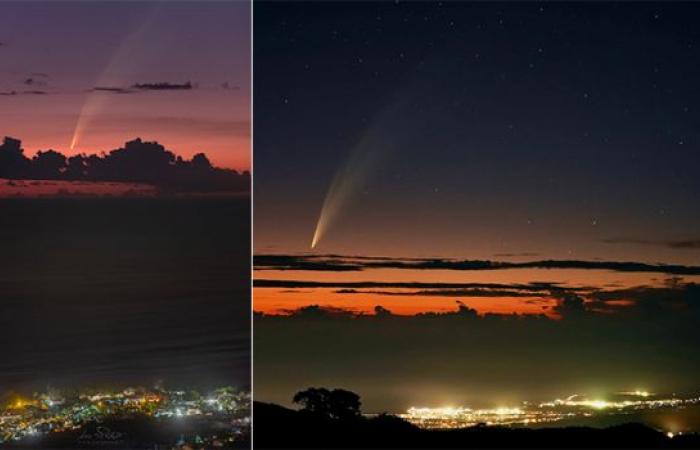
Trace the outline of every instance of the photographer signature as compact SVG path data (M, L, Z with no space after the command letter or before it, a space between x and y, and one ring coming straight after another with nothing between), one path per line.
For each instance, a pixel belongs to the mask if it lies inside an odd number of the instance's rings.
M117 431L113 431L107 427L99 426L91 433L86 430L79 436L78 441L106 441L110 442L119 441L124 438L124 433Z

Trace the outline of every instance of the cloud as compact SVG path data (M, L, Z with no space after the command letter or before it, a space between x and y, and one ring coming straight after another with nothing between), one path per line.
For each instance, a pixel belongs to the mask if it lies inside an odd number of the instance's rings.
M6 137L0 148L0 178L34 180L50 180L139 183L157 187L160 192L180 193L248 192L250 188L250 173L213 167L204 153L195 154L191 160L186 160L176 155L156 142L143 141L138 138L128 142L123 147L98 155L76 155L68 157L54 150L40 151L31 159L25 156L19 140Z
M92 92L101 92L121 94L132 94L138 92L131 89L118 87L102 86L98 86L91 89Z
M189 81L181 84L175 83L166 82L148 83L136 83L131 86L132 89L152 91L179 90L192 90L195 86Z
M47 95L48 93L47 91L39 90L27 90L18 92L18 91L13 90L11 91L0 91L0 96L6 96L27 95Z
M700 266L693 266L666 264L654 264L626 261L549 260L540 260L521 262L513 262L482 260L464 260L433 258L422 259L379 257L362 257L356 256L348 257L337 255L285 255L263 254L254 256L254 270L278 270L331 271L344 272L374 269L441 270L474 271L481 270L497 270L530 268L543 269L562 269L607 270L621 272L664 273L674 275L700 275Z
M44 77L39 78L35 77L29 77L23 80L23 84L29 86L45 86L48 84Z
M353 310L345 308L339 308L326 306L312 305L307 306L296 309L291 309L283 310L283 312L289 315L284 317L292 317L304 319L334 319L338 318L347 319L352 319L358 315Z
M163 82L153 83L135 83L127 87L117 86L96 86L89 90L92 92L100 92L122 94L133 94L145 92L162 91L178 91L199 89L199 85L189 81L180 84L176 83ZM217 86L211 87L213 88L232 91L239 91L241 86L233 85L227 82L225 82Z
M337 259L323 259L319 257L288 255L268 254L254 255L254 266L256 270L293 270L326 271L359 271L363 269L359 264L353 264Z
M462 289L511 289L536 292L565 289L561 284L557 283L550 283L536 282L524 284L516 283L511 284L489 283L457 283L435 282L404 282L356 281L340 282L334 281L328 282L285 280L254 279L254 287L265 288L287 288L291 289L318 288L368 289L366 288L427 289L455 290ZM593 288L572 287L566 289L571 291L593 290Z
M366 290L342 289L334 292L340 294L367 294L385 296L395 296L400 297L404 296L411 297L418 297L422 296L433 297L466 297L470 298L475 297L530 297L548 294L544 292L533 291L482 289L438 289L411 291Z
M629 244L644 245L661 246L673 249L700 249L700 239L672 240L655 240L624 237L603 239L602 242L610 244Z

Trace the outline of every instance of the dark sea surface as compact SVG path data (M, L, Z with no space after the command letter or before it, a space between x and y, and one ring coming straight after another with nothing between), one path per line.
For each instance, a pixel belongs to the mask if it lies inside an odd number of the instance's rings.
M12 391L26 392L51 387L151 385L160 380L168 387L205 389L219 385L250 386L250 198L199 198L168 198L0 199L0 394Z

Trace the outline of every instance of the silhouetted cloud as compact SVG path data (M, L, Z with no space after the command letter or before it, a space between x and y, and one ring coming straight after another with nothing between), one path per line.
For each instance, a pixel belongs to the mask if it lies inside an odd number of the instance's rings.
M165 149L160 143L143 141L139 138L128 142L121 148L110 151L101 155L75 155L68 157L54 150L39 151L31 160L24 155L20 140L6 137L0 148L0 178L19 179L141 183L155 186L162 192L248 192L250 188L250 176L248 172L239 173L234 170L214 167L203 152L194 155L191 160L186 160Z
M334 281L324 282L301 280L284 280L254 279L254 286L268 288L292 288L296 289L313 288L337 288L350 289L385 288L408 289L441 289L446 290L469 289L511 289L527 291L543 291L565 289L560 283L554 283L535 282L526 284L516 283L511 284L489 283L460 283L438 282L401 282L391 281L387 282L377 281L354 281L340 282ZM595 289L583 287L573 287L568 289L575 291Z
M646 245L661 246L674 249L700 249L700 239L658 240L645 239L625 237L617 237L613 238L603 239L602 242L610 244L629 244Z
M39 90L26 90L18 92L18 91L13 90L11 91L2 91L0 92L0 96L6 96L27 95L45 95L49 93L47 91Z
M34 76L23 79L23 84L29 86L45 86L48 84L44 77L39 77Z
M129 86L95 86L88 91L93 92L100 92L122 94L134 94L146 92L161 91L175 91L192 90L200 88L198 84L188 81L182 84L165 82L151 83L135 83ZM242 88L237 85L233 85L228 82L224 82L219 85L209 86L210 89L219 89L231 91L238 91Z
M256 270L293 270L316 271L335 271L342 272L381 268L421 270L450 270L467 271L535 268L540 269L562 269L607 270L621 272L649 272L663 273L675 275L700 275L700 266L693 266L666 264L654 264L626 261L549 260L541 260L521 262L514 262L483 260L464 260L433 258L419 259L408 259L384 257L345 257L337 255L280 255L264 254L254 256L254 265Z
M490 289L477 289L438 289L411 291L370 290L343 289L335 291L335 293L342 294L367 294L385 296L408 297L419 297L423 296L432 297L496 297L500 298L505 297L531 297L539 295L547 295L543 292L533 291L506 290Z
M181 84L175 83L166 82L148 83L136 83L131 86L132 89L161 91L164 90L190 90L194 88L194 85L189 81Z
M96 86L98 87L94 87L91 91L96 92L103 92L121 94L130 94L138 92L131 89L118 87L102 86Z
M291 255L265 254L254 256L254 265L256 270L302 270L325 271L359 271L363 269L359 264L352 264L344 262L339 259L323 259L319 257Z

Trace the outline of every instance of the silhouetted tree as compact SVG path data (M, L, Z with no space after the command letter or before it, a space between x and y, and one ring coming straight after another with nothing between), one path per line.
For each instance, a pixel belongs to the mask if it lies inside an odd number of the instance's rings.
M351 391L340 389L335 389L331 391L330 402L330 414L332 418L343 419L350 419L360 417L361 413L361 403L359 395Z
M293 402L303 406L302 410L330 418L342 420L356 418L361 415L361 408L360 396L350 391L339 389L329 390L325 388L309 388L294 395Z
M309 412L326 416L330 416L329 409L330 390L323 388L309 388L307 389L296 393L293 398L293 403L302 405L302 409Z
M49 150L45 151L38 151L36 155L32 158L32 177L39 179L59 179L62 175L66 168L66 157L62 154L53 150Z
M23 178L27 176L30 166L30 162L24 155L21 146L21 141L10 137L5 137L2 145L0 145L0 178Z
M84 178L86 174L87 167L87 163L85 155L75 155L67 158L65 174L64 174L66 179L75 180L79 180Z

